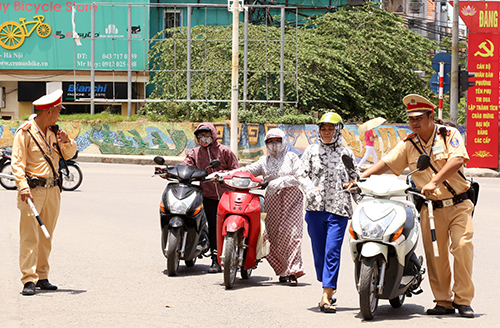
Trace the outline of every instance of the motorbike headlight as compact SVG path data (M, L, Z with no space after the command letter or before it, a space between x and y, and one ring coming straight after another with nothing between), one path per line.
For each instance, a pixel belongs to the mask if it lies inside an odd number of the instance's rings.
M168 190L167 196L168 206L170 213L175 214L184 215L187 213L189 206L193 203L195 196L196 198L196 193L193 193L189 196L181 200L176 198L173 193L172 190Z
M248 178L232 177L234 178L228 179L224 179L224 182L228 185L235 188L240 189L247 189L254 188L258 186L259 186L259 182L252 181L252 179Z
M363 238L376 239L381 239L385 231L393 220L396 214L394 210L382 218L378 218L378 220L374 221L365 214L364 209L361 209L359 216L359 222L362 232Z

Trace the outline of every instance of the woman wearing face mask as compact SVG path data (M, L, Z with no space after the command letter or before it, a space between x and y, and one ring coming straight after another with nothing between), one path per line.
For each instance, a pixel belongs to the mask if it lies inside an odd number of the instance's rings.
M343 192L343 183L356 179L354 173L348 171L344 166L341 159L342 155L348 155L356 164L353 152L341 145L343 123L341 117L337 114L332 112L324 115L319 122L319 142L308 146L301 158L302 162L299 172L300 180L304 187L307 197L305 218L311 240L317 280L322 282L323 292L319 305L321 312L332 313L336 312L336 300L333 296L337 289L337 284L340 262L340 253L347 222L353 212L350 193Z
M266 190L264 205L267 216L265 222L270 245L270 253L265 257L279 278L279 282L288 283L292 286L297 286L297 279L305 274L301 254L301 247L303 232L303 197L296 174L300 164L300 159L295 153L289 152L285 134L282 130L275 128L269 130L265 137L265 143L269 155L263 156L257 161L245 167L229 172L240 171L250 172L255 176L264 176L269 183Z
M217 168L208 169L208 173L219 172L224 172L239 168L239 163L234 153L227 146L220 144L217 140L217 133L213 124L205 122L198 125L194 133L197 141L200 145L189 152L182 164L191 165L195 166L200 169L205 169L210 163L214 159L221 161L221 166ZM204 198L203 203L209 228L209 238L211 253L212 263L207 273L215 273L223 271L217 260L216 225L217 207L222 194L230 189L222 185L211 182L201 183Z

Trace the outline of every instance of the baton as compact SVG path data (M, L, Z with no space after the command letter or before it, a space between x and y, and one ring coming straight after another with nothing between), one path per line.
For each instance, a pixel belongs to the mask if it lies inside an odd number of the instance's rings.
M27 198L28 202L28 203L36 218L46 238L49 239L50 237L50 235L48 231L42 221L33 203L29 197Z
M428 200L427 203L428 211L428 215L431 233L432 242L434 254L434 257L439 257L438 245L437 244L435 228L433 211L433 207L432 200Z

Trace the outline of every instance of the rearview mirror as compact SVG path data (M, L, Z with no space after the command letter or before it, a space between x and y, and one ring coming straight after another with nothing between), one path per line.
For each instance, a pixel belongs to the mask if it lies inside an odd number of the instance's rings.
M154 162L159 165L163 165L165 164L165 160L164 158L160 156L156 156L154 159Z
M347 168L352 171L354 171L355 167L352 158L349 156L344 154L343 156L342 154L342 161L346 168Z
M418 159L417 165L417 169L420 171L426 170L430 165L430 156L426 154L422 154Z
M216 159L212 160L207 168L216 168L220 166L221 166L221 161Z

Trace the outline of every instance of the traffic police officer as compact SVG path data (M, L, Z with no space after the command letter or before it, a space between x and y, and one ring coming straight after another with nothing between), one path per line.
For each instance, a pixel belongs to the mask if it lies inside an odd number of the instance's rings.
M22 275L21 280L24 286L21 294L26 295L35 295L35 286L47 290L54 290L58 289L48 281L49 265L48 260L51 249L52 237L59 213L60 205L60 195L58 171L60 155L67 159L73 157L77 149L76 143L69 138L68 134L54 127L62 108L62 90L59 89L32 102L36 107L37 115L34 119L23 124L16 132L14 139L11 165L18 189L17 206L21 212L20 225L20 251L19 258ZM27 201L28 197L32 200L51 237L45 238Z
M431 158L431 165L435 168L435 172L430 168L412 175L415 184L429 199L433 200L436 238L438 243L439 257L434 257L427 207L422 205L421 216L422 233L431 287L435 298L436 306L427 310L427 314L432 315L454 314L457 308L461 316L472 318L474 313L470 305L474 295L474 286L471 278L473 265L473 248L472 239L473 233L472 214L474 207L466 192L470 187L469 182L457 172L463 173L463 166L469 159L463 140L458 130L452 127L444 127L435 124L433 116L435 105L422 96L411 94L404 97L403 102L406 106L410 129L414 132L397 144L395 148L380 161L362 174L359 178L366 178L373 174L382 174L389 169L398 176L407 166L412 172L415 168L420 154L427 153ZM454 281L452 289L452 277L449 260L448 251L454 256Z

